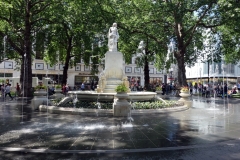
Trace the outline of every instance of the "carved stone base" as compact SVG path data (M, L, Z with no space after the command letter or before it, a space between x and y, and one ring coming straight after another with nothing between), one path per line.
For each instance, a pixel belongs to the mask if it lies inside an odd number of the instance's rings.
M118 93L115 95L115 99L116 98L114 103L113 104L113 115L116 116L128 116L130 112L131 106L131 104L127 101L128 97L128 94L126 93Z
M192 96L188 93L190 92L181 92L179 95L182 97L178 100L184 103L184 105L185 105L190 108L191 106L192 108L192 100L189 99L190 96Z

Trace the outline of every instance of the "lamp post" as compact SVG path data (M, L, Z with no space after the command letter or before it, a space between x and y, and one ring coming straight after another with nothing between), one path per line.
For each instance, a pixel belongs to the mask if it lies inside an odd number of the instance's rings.
M3 57L4 65L4 83L3 83L4 85L6 81L5 76L5 61L6 47L6 42L7 36L4 36L3 40L4 42L4 53ZM3 93L4 101L5 103L5 95L6 93L4 88L4 95ZM6 87L5 85L4 87Z
M201 74L202 68L200 68L200 84L202 79L201 78Z
M172 86L173 76L173 68L171 68L169 69L170 75L170 83Z

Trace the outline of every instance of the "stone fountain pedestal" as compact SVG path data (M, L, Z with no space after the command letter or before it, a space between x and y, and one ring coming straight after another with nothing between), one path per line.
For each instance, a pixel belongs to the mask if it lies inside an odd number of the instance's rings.
M55 89L54 99L55 97L55 99L59 99L65 97L62 93L62 90L60 89Z
M191 96L189 92L190 91L184 92L182 90L180 94L178 94L182 97L178 100L184 103L184 106L185 104L188 108L192 107L192 101L189 97Z
M100 93L116 93L115 90L116 87L120 84L125 83L126 86L129 86L129 84L128 80L123 71L123 55L121 52L115 51L108 51L105 55L105 69L100 75L99 85L97 89L97 92Z
M34 92L34 97L31 102L32 111L33 110L35 110L39 108L39 106L48 101L47 95L47 91L45 89L41 89Z
M129 97L127 93L118 93L115 95L115 99L113 105L113 116L128 116L130 112L131 108L131 104L127 101L128 97Z

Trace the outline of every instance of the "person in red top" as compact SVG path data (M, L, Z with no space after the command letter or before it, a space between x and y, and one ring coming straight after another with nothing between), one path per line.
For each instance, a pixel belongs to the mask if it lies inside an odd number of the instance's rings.
M62 93L66 96L67 91L67 87L64 83L62 89Z
M20 86L18 82L16 85L16 95L19 96L20 96Z

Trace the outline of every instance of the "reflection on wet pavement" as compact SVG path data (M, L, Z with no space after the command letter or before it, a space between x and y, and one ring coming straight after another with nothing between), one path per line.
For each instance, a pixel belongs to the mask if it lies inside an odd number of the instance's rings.
M225 101L220 99L215 100L211 99L206 99L195 97L193 100L193 107L186 111L159 113L150 113L131 116L135 121L129 121L128 117L118 118L110 116L106 117L96 116L67 115L43 113L36 111L32 111L28 105L24 105L23 109L21 104L14 102L0 105L0 124L1 128L0 133L0 146L3 151L10 148L27 149L32 149L53 150L61 152L71 153L71 151L84 151L92 153L100 153L104 154L107 151L127 151L130 153L134 151L138 152L138 149L150 149L147 151L158 149L158 151L167 150L171 150L171 148L186 147L195 148L195 146L207 145L215 145L218 143L227 142L231 140L236 140L240 138L239 132L240 130L240 108L238 100Z

